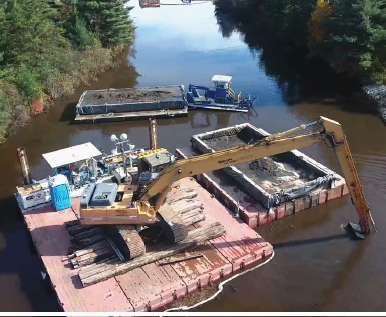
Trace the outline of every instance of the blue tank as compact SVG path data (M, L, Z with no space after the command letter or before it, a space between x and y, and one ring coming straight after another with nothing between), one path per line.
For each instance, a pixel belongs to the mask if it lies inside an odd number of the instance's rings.
M58 211L71 207L71 203L68 180L66 176L61 174L59 174L49 179L49 187L51 198L51 202L55 210Z

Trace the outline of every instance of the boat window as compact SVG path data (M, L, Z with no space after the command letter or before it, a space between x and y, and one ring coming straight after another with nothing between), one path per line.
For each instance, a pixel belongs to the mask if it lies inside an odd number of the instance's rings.
M228 83L215 81L214 84L215 82L215 87L218 88L228 89L229 85L228 87Z

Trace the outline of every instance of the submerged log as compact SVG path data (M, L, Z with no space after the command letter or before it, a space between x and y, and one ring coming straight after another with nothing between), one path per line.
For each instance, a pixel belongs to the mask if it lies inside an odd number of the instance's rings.
M189 250L193 249L209 240L222 236L226 230L218 221L206 227L198 228L189 232L186 238L179 243L168 247L162 250L150 252L143 256L127 262L125 263L114 265L103 264L98 266L98 269L93 270L92 275L86 271L80 270L79 274L83 287L89 286L127 272L142 266L174 255Z

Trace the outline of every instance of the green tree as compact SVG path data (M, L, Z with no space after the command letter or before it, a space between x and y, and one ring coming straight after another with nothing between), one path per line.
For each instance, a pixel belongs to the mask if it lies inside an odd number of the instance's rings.
M269 19L271 25L277 37L284 39L288 42L293 44L298 47L306 45L308 36L307 25L312 13L316 6L316 0L272 0L266 2L264 9L265 13Z
M324 27L328 35L327 39L319 46L319 53L329 61L335 69L341 72L347 72L367 78L372 81L383 70L385 66L385 56L384 54L386 42L386 0L332 0L331 5L332 11L328 18L324 21Z
M129 1L121 0L78 0L76 7L79 15L86 21L88 29L92 31L100 40L105 47L112 47L121 44L127 44L131 42L133 38L133 27L132 22L129 17L129 13L132 7L125 7L125 4Z
M62 35L63 31L54 24L46 15L49 8L45 0L3 0L4 10L4 18L0 20L0 51L4 51L3 63L20 65L21 63L37 66L46 59L53 47L65 47L68 43Z

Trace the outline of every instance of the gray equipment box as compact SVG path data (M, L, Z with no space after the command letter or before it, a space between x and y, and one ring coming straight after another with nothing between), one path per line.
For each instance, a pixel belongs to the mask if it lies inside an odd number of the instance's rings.
M95 183L90 183L88 184L87 184L84 190L83 194L81 198L80 203L81 208L88 208L89 206L90 201L95 189L96 185Z
M113 183L99 183L98 185L97 183L94 193L90 202L90 206L93 207L100 207L111 206L114 202L117 194L118 186L117 184Z

